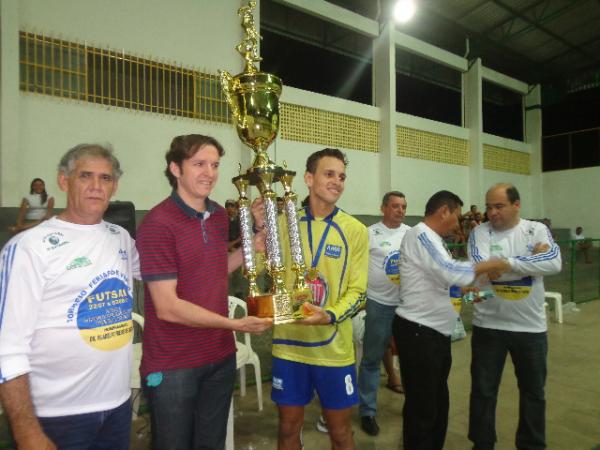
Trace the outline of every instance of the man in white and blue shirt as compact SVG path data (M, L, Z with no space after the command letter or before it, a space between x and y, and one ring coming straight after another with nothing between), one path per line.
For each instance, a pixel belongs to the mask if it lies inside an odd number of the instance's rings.
M516 188L509 184L498 184L490 188L486 195L486 211L490 221L474 228L469 240L469 258L474 263L488 259L505 260L511 269L499 278L482 287L496 292L494 297L475 304L473 324L471 373L472 381L470 404L469 437L476 450L492 450L496 442L495 413L498 390L507 354L511 356L518 382L520 399L518 429L516 435L516 447L520 450L545 450L545 396L544 391L547 368L547 329L545 309L543 276L557 274L561 269L560 249L554 242L550 231L544 224L519 218L521 199Z
M399 355L401 373L406 397L403 414L403 434L404 448L415 450L443 450L448 421L449 397L447 381L451 365L450 337L457 319L457 314L450 301L450 287L470 285L479 274L488 274L492 277L509 269L506 262L502 260L475 263L454 261L444 243L443 237L458 227L461 215L462 200L450 191L440 191L433 195L426 204L424 220L407 232L402 242L400 253L400 303L396 310L393 329Z

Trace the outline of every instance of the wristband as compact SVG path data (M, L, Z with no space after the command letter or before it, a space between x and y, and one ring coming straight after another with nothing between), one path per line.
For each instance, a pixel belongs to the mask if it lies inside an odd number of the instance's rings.
M331 311L327 310L324 311L330 316L330 324L335 324L336 322L336 318L335 314Z

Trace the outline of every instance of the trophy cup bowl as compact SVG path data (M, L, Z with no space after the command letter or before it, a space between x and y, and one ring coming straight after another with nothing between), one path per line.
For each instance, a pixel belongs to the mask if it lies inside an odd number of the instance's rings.
M235 77L230 104L234 103L232 110L238 110L238 117L234 117L236 129L239 137L245 144L257 151L266 149L276 137L279 127L279 99L282 89L282 84L279 78L271 74L259 72L252 74L241 74Z

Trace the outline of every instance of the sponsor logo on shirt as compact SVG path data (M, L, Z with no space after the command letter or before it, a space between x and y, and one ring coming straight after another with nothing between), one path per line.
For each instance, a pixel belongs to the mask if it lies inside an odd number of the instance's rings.
M64 240L64 236L62 232L53 232L43 237L42 242L47 245L46 250L48 251L53 250L69 243L69 241Z
M312 303L317 306L322 307L326 306L329 292L328 285L324 277L321 273L318 273L317 278L313 280L307 279L306 282L308 286L311 291L313 299Z
M122 260L126 261L128 258L128 254L126 250L122 249L120 249L118 253L119 253L121 260Z
M383 241L378 245L381 247L387 247L392 245L391 242L387 241Z
M116 234L114 235L120 234L120 230L114 225L113 224L109 224L108 226L107 224L107 228L111 234Z
M96 350L113 351L126 346L130 343L133 335L133 325L131 319L131 315L133 300L132 294L127 283L118 276L113 276L98 283L91 292L82 291L76 300L75 304L68 310L67 322L75 321L81 337L85 343Z
M341 256L342 249L341 246L334 245L328 244L326 247L325 252L325 256L326 256L337 259Z
M462 290L459 286L455 285L451 285L453 286L450 286L449 291L450 300L453 306L455 311L459 314L460 314L462 303Z
M391 282L397 285L400 285L400 274L399 269L400 251L396 250L387 255L384 261L384 270L386 275Z
M533 283L533 279L530 275L519 280L509 281L493 281L491 282L493 290L497 295L505 300L514 301L522 300L526 298L530 295Z
M91 261L86 257L84 256L82 257L77 257L66 266L66 269L69 270L80 268L91 265Z

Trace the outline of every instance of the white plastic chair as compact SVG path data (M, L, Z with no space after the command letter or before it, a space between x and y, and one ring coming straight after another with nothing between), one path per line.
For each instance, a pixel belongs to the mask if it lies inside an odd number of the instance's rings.
M132 405L132 420L136 419L138 410L139 412L139 407L141 391L141 381L139 372L142 355L142 342L133 344L133 350L132 367L130 381L130 387L132 391L133 404ZM132 311L132 320L139 325L143 331L144 326L144 318L140 315Z
M557 292L545 292L545 299L547 300L549 299L554 301L554 316L555 320L559 323L563 323L562 295ZM546 301L545 305L547 308L548 304Z
M234 336L236 340L236 359L237 367L240 371L240 392L241 396L245 396L246 392L246 377L245 366L248 364L252 365L254 369L257 390L258 406L258 410L262 411L263 407L262 394L262 385L260 361L257 354L252 348L251 344L250 333L241 333L243 338L239 340L234 331ZM236 308L241 308L245 317L247 314L247 306L245 302L236 297L229 296L229 318L236 318Z
M233 407L234 409L233 401L234 401L232 396L230 406L228 420L226 435L225 450L235 450L234 439L234 422Z

